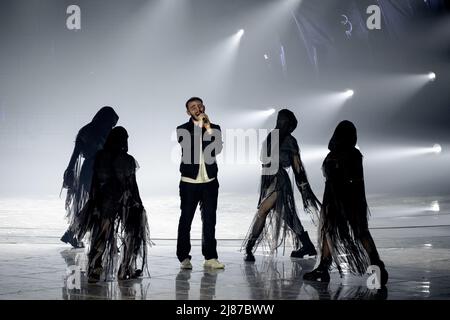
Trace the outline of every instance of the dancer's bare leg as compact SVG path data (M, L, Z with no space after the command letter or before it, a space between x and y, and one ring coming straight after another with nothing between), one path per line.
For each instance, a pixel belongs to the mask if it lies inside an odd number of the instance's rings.
M277 197L277 193L275 192L274 192L267 198L262 202L258 209L257 213L257 217L253 226L252 231L252 238L256 238L257 239L261 233L264 227L267 216L270 211L275 205Z
M250 239L248 239L246 246L246 254L245 261L254 261L253 250L257 240L264 229L265 223L267 216L271 209L275 206L277 198L277 192L274 192L267 198L261 203L256 214L256 218L252 228Z

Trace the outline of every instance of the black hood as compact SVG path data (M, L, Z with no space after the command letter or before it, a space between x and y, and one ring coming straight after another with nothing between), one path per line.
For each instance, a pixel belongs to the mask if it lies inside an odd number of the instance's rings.
M327 148L331 151L345 151L353 149L356 145L357 141L357 133L356 128L353 123L347 120L343 120L345 121L340 122L336 128Z
M112 107L106 106L104 106L96 113L91 123L92 123L97 126L103 126L111 128L115 126L117 124L119 117Z
M120 152L127 152L128 150L128 134L125 128L119 126L114 128L113 128L108 136L108 137L104 146L104 150L107 151L115 153Z
M281 133L289 134L293 132L296 129L298 122L293 112L287 109L283 109L278 112L277 121L275 129L279 129Z

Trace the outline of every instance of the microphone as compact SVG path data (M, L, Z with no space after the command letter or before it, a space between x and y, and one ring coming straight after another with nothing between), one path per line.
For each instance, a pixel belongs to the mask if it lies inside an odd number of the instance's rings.
M209 122L208 118L205 116L202 118L202 120L204 124L208 124Z

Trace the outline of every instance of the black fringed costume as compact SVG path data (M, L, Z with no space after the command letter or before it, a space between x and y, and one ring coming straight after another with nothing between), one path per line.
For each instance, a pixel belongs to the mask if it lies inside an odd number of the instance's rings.
M114 272L114 257L120 252L121 259L118 273L120 279L127 279L137 277L143 272L146 265L147 253L147 246L151 244L147 216L140 197L135 174L137 167L135 159L127 153L127 141L128 135L124 127L116 127L110 133L103 149L97 153L95 160L90 199L81 212L79 216L82 225L88 227L84 231L80 229L81 233L89 231L91 235L91 239L89 255L89 268L88 272L90 281L98 281L103 271L108 275ZM137 265L140 259L140 266Z
M82 230L86 228L80 222L78 215L80 211L88 201L93 171L95 155L101 149L102 149L107 137L111 130L116 124L119 118L115 111L110 107L102 107L96 114L91 122L80 129L77 135L73 152L67 168L64 174L63 188L67 188L67 194L65 204L66 213L69 221L69 227L61 240L70 243L75 247L79 247L84 236ZM79 237L75 237L77 233Z
M349 121L342 121L337 127L329 144L329 153L323 163L323 172L326 179L321 216L319 240L322 252L319 267L312 272L305 275L305 279L312 280L319 278L323 281L329 281L328 270L334 260L340 272L342 264L346 266L350 272L361 275L365 274L369 265L378 265L381 270L381 280L385 284L387 280L387 273L380 258L368 228L368 218L369 212L365 194L365 189L363 172L362 155L356 147L357 137L355 126Z
M296 184L301 194L305 211L313 215L318 215L320 208L320 203L310 188L304 167L300 158L299 148L296 140L291 134L297 126L297 120L291 111L284 109L279 112L276 127L279 131L279 144L272 140L274 132L270 132L263 146L262 153L271 156L279 155L279 166L275 174L267 172L268 167L274 163L263 164L263 173L261 178L260 193L258 204L258 211L253 220L243 245L247 254L246 260L251 261L255 260L252 253L261 242L273 254L280 246L284 246L286 238L290 237L294 242L294 248L298 249L297 254L293 252L292 256L301 257L306 254L315 255L315 250L297 215L294 196L290 178L286 169L292 167L294 172Z

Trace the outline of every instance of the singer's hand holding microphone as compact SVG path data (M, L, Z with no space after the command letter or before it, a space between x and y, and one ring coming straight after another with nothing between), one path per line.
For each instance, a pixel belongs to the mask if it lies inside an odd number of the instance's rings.
M200 114L198 117L202 122L203 123L203 127L209 132L211 131L211 124L209 119L207 115L203 113L204 114Z

